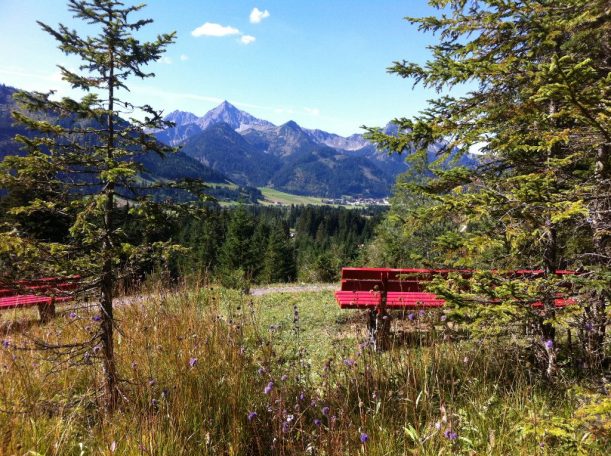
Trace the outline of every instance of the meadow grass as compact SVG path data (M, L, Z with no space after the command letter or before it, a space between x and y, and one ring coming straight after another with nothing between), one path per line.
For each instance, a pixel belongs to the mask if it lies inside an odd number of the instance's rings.
M314 454L318 455L475 454L505 455L609 454L609 397L562 378L552 387L535 373L523 349L500 339L483 342L443 340L447 333L438 325L436 334L430 333L435 317L423 316L419 322L399 322L407 335L384 354L374 353L366 343L363 314L338 309L330 292L292 294L276 293L255 297L213 286L176 291L148 290L143 299L117 307L118 328L116 352L121 384L121 405L113 415L102 413L100 371L95 340L86 346L74 346L75 340L90 340L97 330L94 311L67 312L45 325L36 325L23 332L6 328L0 353L0 454L98 455ZM63 345L62 349L50 349L49 345Z
M286 193L279 190L267 187L261 187L259 188L265 199L260 203L264 205L275 205L273 204L290 205L292 204L297 205L323 205L322 198Z

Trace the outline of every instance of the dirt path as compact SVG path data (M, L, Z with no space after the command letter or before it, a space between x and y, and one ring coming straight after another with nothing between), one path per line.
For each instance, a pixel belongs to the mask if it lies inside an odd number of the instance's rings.
M293 285L266 287L255 287L250 289L250 294L254 296L260 296L272 293L284 293L307 292L314 292L339 289L339 285L334 283L329 284L315 284Z

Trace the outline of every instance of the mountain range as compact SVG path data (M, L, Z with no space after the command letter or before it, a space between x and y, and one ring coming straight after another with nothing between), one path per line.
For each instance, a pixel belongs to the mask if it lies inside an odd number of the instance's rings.
M157 139L169 145L181 147L182 152L221 173L240 185L275 188L289 193L329 197L347 196L380 198L388 196L397 175L409 169L402 156L381 153L361 135L356 134L346 137L320 130L312 130L303 128L293 121L277 126L268 121L257 118L226 101L200 117L188 112L174 111L167 115L165 119L174 123L173 127L155 133Z
M157 156L143 156L141 160L144 168L143 178L153 181L186 178L199 179L211 183L218 183L226 194L228 186L255 197L258 192L254 187L271 187L288 193L332 198L343 197L383 198L388 196L398 175L405 172L409 166L401 155L382 153L359 133L346 137L316 129L305 129L292 120L278 126L240 110L229 102L225 101L201 117L189 112L173 111L164 118L173 123L172 127L152 132L158 141L181 148L179 152L164 159ZM22 128L13 124L10 114L16 107L11 95L17 90L0 84L0 161L5 155L19 153L12 140L16 133L28 134ZM396 125L388 123L384 132L396 134ZM460 162L468 165L471 158L463 157ZM431 147L430 154L434 155L436 149Z
M139 173L143 181L150 184L185 179L204 181L208 184L208 193L220 200L238 200L254 202L262 196L256 188L247 188L237 185L221 173L179 151L179 152L162 157L156 154L137 154L134 159L141 165L142 169ZM10 114L18 108L13 98L18 89L0 84L0 162L7 155L21 155L20 147L14 140L15 135L20 134L27 137L33 134L24 127L15 123ZM162 198L171 194L181 199L186 195L179 191L165 190L159 190L159 197ZM47 113L47 116L53 117L52 113ZM59 118L55 121L60 122Z

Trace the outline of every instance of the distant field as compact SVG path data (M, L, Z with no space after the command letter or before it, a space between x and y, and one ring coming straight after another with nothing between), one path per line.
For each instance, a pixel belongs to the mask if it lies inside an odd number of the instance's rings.
M275 189L264 187L258 188L264 196L265 200L260 203L264 205L273 205L277 204L286 205L309 205L307 204L316 205L323 205L322 198L288 194Z

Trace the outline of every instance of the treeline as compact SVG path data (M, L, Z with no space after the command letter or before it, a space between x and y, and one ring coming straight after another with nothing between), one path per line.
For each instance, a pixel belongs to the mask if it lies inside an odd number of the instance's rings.
M354 210L321 206L293 206L286 208L255 206L241 206L233 209L217 207L206 208L196 217L190 217L178 232L178 241L189 249L172 267L183 273L202 273L220 280L224 285L238 287L254 283L288 282L296 280L310 282L335 280L342 266L357 261L365 245L373 235L374 229L382 217L383 209Z
M128 289L143 281L152 272L161 272L176 281L186 275L199 275L231 287L245 287L253 283L291 282L296 280L308 282L332 281L337 279L342 266L359 263L367 244L373 236L376 225L381 221L386 210L382 208L358 209L324 206L269 207L254 205L226 207L213 203L198 207L187 204L169 209L161 202L150 200L135 204L125 203L116 205L113 214L113 229L120 233L118 241L122 244L144 249L136 256L126 251L117 258L118 278L121 287ZM78 211L68 211L58 215L42 207L28 214L11 212L11 208L32 200L36 196L27 191L14 190L0 197L0 225L17 227L37 242L72 243L70 227L78 217ZM0 265L7 274L12 269L10 256L0 256ZM17 278L28 275L26 269L12 271ZM172 249L155 248L169 242L176 247Z

